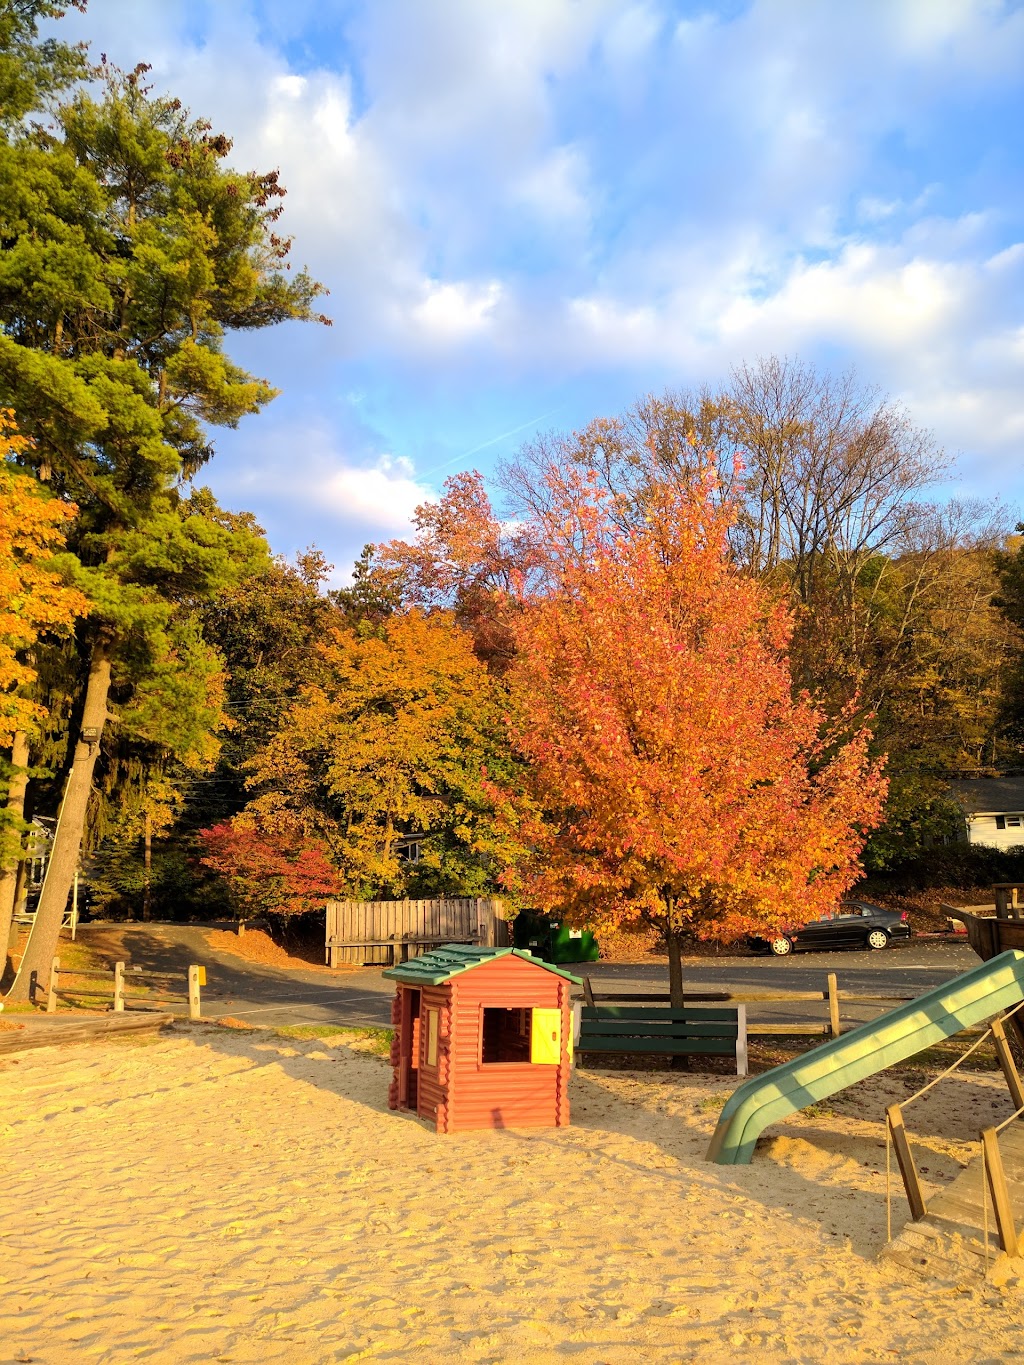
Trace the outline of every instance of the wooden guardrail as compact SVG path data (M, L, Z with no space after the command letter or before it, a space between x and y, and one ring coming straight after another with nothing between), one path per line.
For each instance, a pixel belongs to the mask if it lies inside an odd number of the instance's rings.
M121 1013L128 1007L145 1008L150 1005L186 1002L190 1019L201 1019L201 988L205 983L205 968L196 964L190 964L185 975L185 989L176 991L165 988L163 994L152 995L148 990L131 992L125 986L153 983L158 990L181 980L180 974L152 972L133 968L119 961L112 968L100 969L61 968L59 956L52 961L46 1008L47 1014L56 1012L59 1000L76 1000L82 998L111 999L113 1012ZM108 981L111 985L98 989L62 984L68 977ZM33 1000L36 994L35 973L31 984Z
M769 1023L748 1021L747 1036L839 1036L841 1032L840 1003L864 1003L897 1004L916 998L911 994L877 994L840 991L835 973L828 973L825 991L789 991L754 989L746 990L685 990L685 1004L723 1003L735 1004L821 1002L827 1004L828 1019L818 1023ZM669 993L595 991L589 977L583 977L584 996L587 1006L618 1003L662 1005L670 1002Z

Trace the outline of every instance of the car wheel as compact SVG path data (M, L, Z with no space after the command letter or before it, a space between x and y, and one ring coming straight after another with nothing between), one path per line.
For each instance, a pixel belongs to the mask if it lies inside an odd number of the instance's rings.
M770 947L772 954L779 956L784 956L790 954L793 946L791 940L787 937L781 936L771 940Z
M870 949L878 950L886 948L889 943L889 936L884 929L875 929L868 934L866 942Z

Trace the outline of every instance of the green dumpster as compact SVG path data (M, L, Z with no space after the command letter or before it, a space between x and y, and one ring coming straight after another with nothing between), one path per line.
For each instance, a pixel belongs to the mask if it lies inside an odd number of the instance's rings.
M529 951L543 960L550 961L550 922L548 917L535 911L523 910L518 913L513 922L512 929L513 944L516 948Z
M543 960L554 963L594 961L599 958L599 945L592 931L568 926L538 911L522 910L514 919L512 929L513 943L515 947L529 951Z
M596 961L599 957L599 945L593 932L588 929L571 928L570 926L553 922L550 927L550 955L547 959L553 963L580 962Z

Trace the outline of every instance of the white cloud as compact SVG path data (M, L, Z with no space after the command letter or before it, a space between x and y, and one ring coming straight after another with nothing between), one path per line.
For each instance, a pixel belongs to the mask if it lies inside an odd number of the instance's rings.
M814 264L797 263L781 288L767 299L739 296L724 309L720 324L721 339L734 342L758 336L765 340L784 335L807 342L821 336L843 337L862 346L885 350L918 344L944 326L961 299L966 281L961 267L945 262L904 257L902 252L859 243L845 247L835 259Z
M230 508L256 508L273 545L290 552L316 542L340 569L333 581L341 582L364 544L410 534L415 507L436 499L436 493L416 475L412 462L402 455L359 455L339 444L337 434L321 421L282 425L271 410L245 442L243 459L234 448L211 467L218 498Z
M409 460L382 456L373 467L365 468L344 467L317 481L314 488L308 490L326 506L336 511L349 523L355 523L366 528L368 538L408 532L414 510L422 503L435 500L435 495L416 481Z
M493 323L495 310L502 297L503 291L500 282L492 281L480 286L465 283L431 283L426 287L424 299L412 309L412 318L427 339L443 344L461 342L475 337Z
M594 206L595 192L590 185L586 156L579 146L565 145L556 148L534 164L511 186L512 192L542 223L547 222L557 230L563 230L567 227L582 229L588 227Z
M261 476L267 495L387 535L425 495L411 468L376 450L396 444L380 436L355 453L331 429L330 404L352 394L344 409L371 412L375 387L399 407L415 401L410 391L520 383L564 384L589 371L636 375L636 387L720 377L740 358L771 351L839 356L899 395L947 441L1004 452L1019 440L1024 245L1007 245L1008 221L972 179L964 193L977 199L950 206L946 163L913 170L914 149L927 145L933 110L1019 83L1024 64L1024 9L994 0L860 0L854 6L770 0L706 9L681 22L670 0L436 0L296 1L259 28L248 0L220 0L203 8L203 39L188 38L185 0L97 0L87 17L63 21L123 65L152 59L155 79L234 136L236 165L280 168L288 191L282 226L296 237L295 255L330 287L334 332L320 334L317 385L308 371L311 343L282 351L275 336L258 368L279 383L315 394L307 451L282 486L268 454ZM314 61L297 70L267 34L295 37L313 16L332 15L346 42L334 68ZM879 149L893 141L902 148L895 175L880 174ZM524 397L527 412L548 406L549 394Z

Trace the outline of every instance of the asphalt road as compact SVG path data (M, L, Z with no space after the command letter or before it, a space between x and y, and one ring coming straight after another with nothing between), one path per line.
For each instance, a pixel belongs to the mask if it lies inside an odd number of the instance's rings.
M913 998L980 964L977 955L964 943L919 940L878 951L797 952L783 959L750 955L687 959L684 965L684 984L693 988L751 990L826 991L828 974L835 972L840 993ZM668 991L667 963L627 964L597 962L579 969L589 975L595 991ZM748 1005L748 1019L769 1022L810 1022L827 1018L827 1006L811 1002L759 1003ZM870 1020L892 1006L886 1003L841 1003L841 1022L849 1026Z
M253 963L209 947L203 927L177 924L109 925L98 923L81 926L79 937L108 951L117 941L124 944L124 957L137 967L184 973L191 962L206 966L208 983L203 995L203 1016L212 1020L230 1016L255 1025L307 1024L388 1025L394 986L374 968L341 971L284 969ZM979 964L979 960L966 944L918 941L877 952L796 953L786 959L740 956L686 959L684 981L693 988L728 989L824 990L828 973L836 972L840 989L859 994L916 996ZM568 969L589 975L596 991L668 991L667 963L663 960L646 963L591 963ZM759 1004L749 1008L750 1017L775 1022L824 1018L823 1004ZM876 1016L887 1006L843 1004L842 1020L850 1025Z

